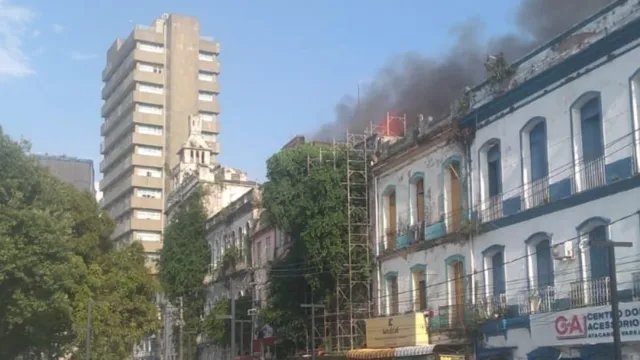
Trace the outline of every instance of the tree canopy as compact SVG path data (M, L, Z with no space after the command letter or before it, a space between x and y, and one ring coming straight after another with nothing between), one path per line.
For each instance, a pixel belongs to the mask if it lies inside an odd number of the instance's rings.
M324 162L309 162L308 159L318 159L322 146L303 144L292 148L285 148L267 160L267 181L264 185L262 203L269 222L292 238L292 246L287 256L273 264L269 272L269 290L270 296L268 310L262 314L263 321L274 326L281 341L289 348L300 348L305 343L309 325L309 315L305 309L301 309L300 304L307 302L324 302L329 311L334 305L337 280L344 272L348 257L348 246L346 240L347 219L346 168L346 160L339 151L334 158L327 159L328 152L324 150Z
M0 227L0 354L9 359L54 358L65 356L75 357L83 349L86 332L87 306L90 300L97 304L92 324L92 341L97 344L93 352L92 359L124 359L129 357L134 344L156 329L158 322L155 307L151 301L156 288L154 279L144 266L144 253L139 245L129 245L115 251L108 238L114 227L113 221L101 210L92 194L80 192L56 179L29 154L29 144L12 141L0 128Z
M223 297L214 303L209 313L204 320L203 329L208 338L216 344L222 346L230 346L231 341L231 325L230 320L221 318L221 317L231 315L231 300L227 297ZM244 296L236 299L236 320L250 320L248 313L252 306L252 300L251 296ZM239 327L236 330L236 343L239 350L240 339L241 333ZM245 344L248 344L250 339L249 332L245 330L244 334ZM248 331L251 326L247 326L243 328Z
M206 292L202 282L207 273L211 258L211 253L206 238L206 226L207 214L203 204L204 189L198 188L186 199L181 203L165 229L164 236L164 241L159 263L159 275L165 292L171 302L176 306L181 296L183 300L185 330L198 333L202 330L201 317L203 316Z

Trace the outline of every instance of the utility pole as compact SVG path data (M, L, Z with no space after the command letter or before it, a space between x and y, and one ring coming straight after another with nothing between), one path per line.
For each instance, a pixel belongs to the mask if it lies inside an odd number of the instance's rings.
M236 354L236 335L235 326L236 312L235 289L235 284L233 280L230 280L231 308L231 360L235 359Z
M615 247L624 247L629 248L634 245L630 242L598 241L589 241L590 246L607 248L608 252L609 271L610 297L612 311L611 315L614 351L613 355L613 360L622 360L620 327L619 302L617 284L617 274L615 254Z
M242 356L244 348L244 323L252 323L252 320L234 320L238 323L240 323L240 331L241 335L240 340L240 355Z
M180 297L179 300L179 360L183 360L184 350L183 352L184 345L183 341L184 331L184 323L183 302L183 297Z
M257 309L252 307L252 308L248 310L248 315L251 316L251 324L252 322L251 331L252 329L250 340L251 338L251 343L250 352L252 356L254 352L253 349L254 340L258 339L257 332L258 328L257 327L256 319L258 311Z
M92 315L92 310L93 300L89 300L88 302L87 315L87 319L86 340L86 360L90 360L90 350L91 337Z
M170 360L169 353L169 342L168 323L169 325L168 319L169 313L168 309L168 305L166 301L163 301L162 308L163 331L163 352L162 350L163 356L163 360Z
M231 278L230 283L230 291L231 311L231 315L216 316L217 319L231 320L231 360L235 358L236 354L235 323L236 312L235 293L235 283Z
M312 351L311 356L312 360L316 360L316 356L315 335L315 309L318 308L324 308L324 305L320 304L301 304L300 306L303 308L311 308L311 318L312 326L311 335L312 333L311 340Z

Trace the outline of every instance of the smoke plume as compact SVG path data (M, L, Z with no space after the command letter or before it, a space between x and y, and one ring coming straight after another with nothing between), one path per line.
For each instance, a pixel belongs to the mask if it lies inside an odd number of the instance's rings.
M446 115L454 101L458 99L466 86L470 87L482 81L485 77L484 61L487 55L502 52L509 61L515 60L609 4L614 0L521 0L516 13L517 34L509 34L489 40L487 44L482 44L474 35L482 24L479 20L471 20L451 30L451 35L456 38L456 43L443 58L431 58L412 53L399 56L391 60L388 65L381 69L373 81L367 84L360 84L358 94L345 96L335 107L335 121L322 125L313 138L320 140L343 139L346 130L361 133L369 126L370 122L377 123L383 120L387 111L407 114L407 127L415 123L418 113L437 118Z

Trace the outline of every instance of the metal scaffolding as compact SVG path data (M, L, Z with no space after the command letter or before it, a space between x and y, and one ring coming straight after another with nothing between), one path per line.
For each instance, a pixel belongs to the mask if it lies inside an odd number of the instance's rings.
M365 320L372 315L374 303L372 299L372 251L369 192L371 181L371 167L374 162L378 141L388 137L404 136L406 129L406 116L393 116L387 112L385 120L376 126L370 125L370 129L362 134L347 132L344 142L325 143L319 149L316 157L309 157L307 163L309 173L314 167L329 166L337 167L339 163L343 163L346 170L343 184L346 195L346 208L345 239L347 247L347 261L337 281L334 306L325 309L324 314L317 314L316 328L312 330L315 337L323 337L325 350L339 352L361 347L365 340Z

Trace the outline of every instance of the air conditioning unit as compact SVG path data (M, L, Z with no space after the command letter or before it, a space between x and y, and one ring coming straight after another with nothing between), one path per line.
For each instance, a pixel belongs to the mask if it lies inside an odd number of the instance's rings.
M572 260L575 259L574 245L572 241L568 241L566 242L554 245L552 249L552 255L554 259L562 261Z

